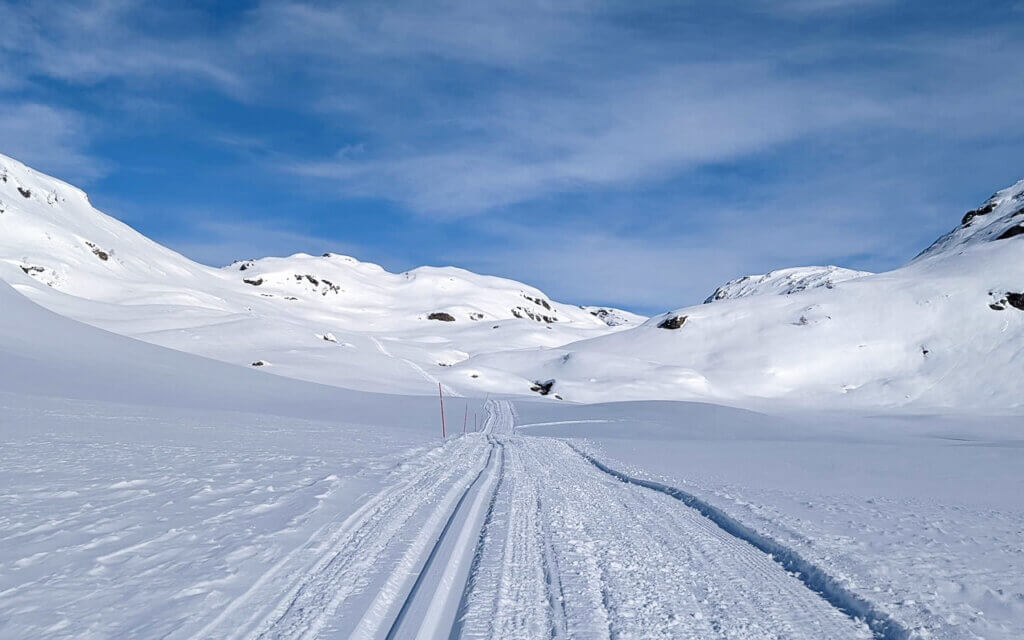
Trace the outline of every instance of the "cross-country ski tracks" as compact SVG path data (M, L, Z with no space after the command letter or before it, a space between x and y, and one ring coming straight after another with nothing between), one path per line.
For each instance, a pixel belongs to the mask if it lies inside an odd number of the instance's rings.
M198 635L205 637L285 638L343 637L364 640L451 638L483 639L654 638L707 639L869 639L875 636L866 624L814 589L765 550L672 493L624 477L560 440L513 436L514 408L506 401L490 401L486 406L485 428L424 454L422 464L406 470L407 476L368 501L325 540L312 540L301 553L317 555L305 571L274 570ZM302 564L281 562L294 570Z
M287 556L251 587L247 593L226 607L219 617L193 637L258 638L319 638L341 620L338 611L351 600L357 600L371 590L385 563L414 531L418 531L455 485L466 482L478 473L479 461L485 459L491 445L483 436L461 439L425 454L423 463L407 470L408 476L383 490L363 504L331 534L321 530L304 545ZM312 554L316 560L302 562Z
M729 534L700 513L663 494L624 483L599 470L564 443L546 438L505 438L508 472L496 500L495 520L505 528L488 527L460 626L461 638L742 638L747 639L872 638L871 630L834 607L758 549Z

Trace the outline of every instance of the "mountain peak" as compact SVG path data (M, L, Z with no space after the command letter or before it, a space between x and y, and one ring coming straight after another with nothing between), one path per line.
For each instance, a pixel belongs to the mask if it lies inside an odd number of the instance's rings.
M914 260L929 258L939 254L986 242L1006 240L1024 234L1024 179L1011 186L997 192L979 207L965 213L959 226L937 240L917 256Z

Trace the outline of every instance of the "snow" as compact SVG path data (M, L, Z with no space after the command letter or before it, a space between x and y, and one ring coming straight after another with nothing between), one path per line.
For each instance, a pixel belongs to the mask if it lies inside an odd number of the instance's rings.
M1024 236L1002 239L1024 183L999 193L992 207L902 269L838 281L841 271L789 270L732 291L729 298L645 319L618 310L558 304L527 285L450 268L424 268L398 275L342 255L266 258L215 269L192 263L93 209L82 192L0 157L0 638L311 638L737 638L1012 639L1024 628L1024 486L1018 364L1024 345L1024 311L1013 305L1024 281ZM441 441L436 394L439 383L445 394L450 438ZM540 398L528 388L554 378L551 396Z
M1024 479L1019 472L1024 441L1019 417L915 415L883 416L851 413L791 412L778 417L712 405L668 402L633 402L582 406L518 402L518 428L532 436L567 437L614 469L687 491L825 571L843 587L870 602L921 639L1017 638L1024 618L1024 559L1019 548L1024 516Z
M750 275L732 280L719 287L705 300L705 304L721 300L732 299L765 294L787 295L819 287L833 288L837 283L872 274L868 272L852 270L830 265L825 267L816 266L781 269L760 275Z
M152 241L122 223L94 209L83 192L56 179L44 176L6 156L0 156L0 266L0 278L38 303L65 316L155 344L243 366L262 360L273 374L350 388L420 394L433 394L443 368L477 354L507 348L549 347L630 327L646 318L614 309L581 308L552 301L543 292L519 282L476 274L453 267L422 267L398 275L348 256L333 254L241 261L220 269L200 265ZM453 323L428 319L434 313L451 314Z
M886 273L866 275L785 295L742 295L767 291L731 289L732 298L680 309L653 318L638 327L553 348L540 348L483 354L460 363L448 373L450 380L476 372L491 392L520 393L535 381L556 380L551 392L567 400L582 402L658 399L701 400L754 408L781 403L794 407L907 408L918 410L1013 412L1024 406L1015 372L1024 349L1024 299L1015 295L1024 291L1024 235L982 242L970 241L957 232L905 266ZM1000 205L987 216L997 216L1019 205L1020 185L1004 192ZM668 319L685 317L685 322L675 330L658 327ZM777 289L787 278L764 282L768 290ZM1006 224L992 218L997 231Z

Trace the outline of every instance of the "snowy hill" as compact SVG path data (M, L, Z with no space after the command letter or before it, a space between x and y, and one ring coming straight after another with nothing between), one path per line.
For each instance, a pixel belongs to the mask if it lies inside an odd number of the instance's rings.
M33 170L12 159L0 155L0 261L11 265L0 276L37 303L66 316L148 342L245 366L255 366L286 376L365 390L429 393L436 389L438 371L475 354L504 349L551 347L627 328L645 319L626 312L566 305L550 300L542 291L511 280L474 274L461 269L425 267L398 274L346 256L330 254L318 257L304 255L239 262L221 269L200 265L144 237L126 225L94 209L83 191Z
M961 224L946 235L940 238L914 259L918 260L931 257L963 248L994 241L1010 239L1024 234L1024 179L1012 186L997 192L979 208L966 212L961 220Z
M460 364L452 373L465 370L486 379L492 392L530 388L568 400L591 402L613 399L703 399L749 406L768 401L817 406L905 406L999 411L1023 407L1017 374L1024 354L1024 236L1017 232L1024 220L1024 181L1000 192L982 207L967 214L960 226L901 269L874 275L833 272L851 278L833 279L821 271L787 270L758 280L728 284L718 302L675 310L631 329L553 349L484 355ZM804 291L790 286L794 274ZM754 293L791 293L787 295L758 295ZM811 287L813 279L824 286Z
M749 275L732 280L717 288L704 302L706 304L722 300L739 298L765 294L787 295L819 287L833 288L837 283L872 274L868 272L852 270L831 265L789 268L777 270L761 275Z

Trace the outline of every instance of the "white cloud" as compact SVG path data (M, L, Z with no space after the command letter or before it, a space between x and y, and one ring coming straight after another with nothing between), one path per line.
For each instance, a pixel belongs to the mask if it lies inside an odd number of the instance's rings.
M110 169L109 163L88 153L87 149L91 141L90 130L83 118L74 112L39 104L7 104L0 102L0 151L46 173L54 175L73 183L87 183L106 175Z

